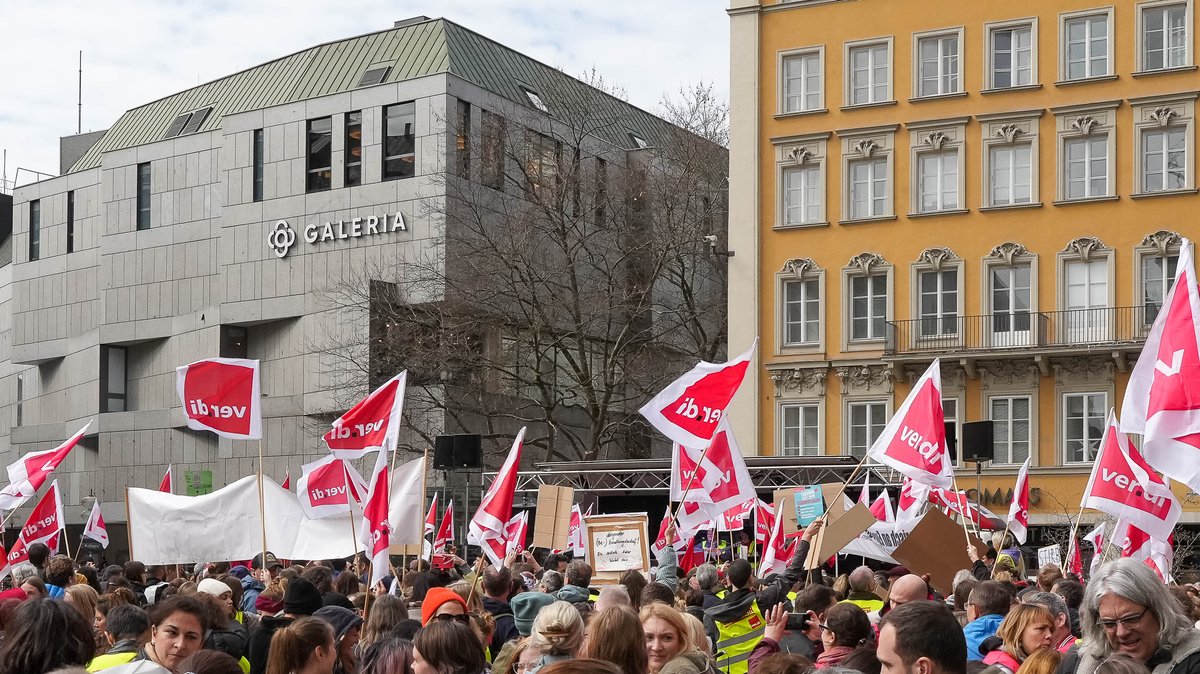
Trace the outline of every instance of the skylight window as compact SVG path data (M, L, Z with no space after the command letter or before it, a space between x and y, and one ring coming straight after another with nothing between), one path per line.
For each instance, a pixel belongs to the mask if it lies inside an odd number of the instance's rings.
M637 134L629 131L629 137L633 144L635 148L640 149L645 149L649 147L647 141Z
M522 87L522 88L532 105L543 112L549 113L548 108L538 93L526 87Z
M199 109L183 113L176 117L169 126L162 139L169 139L182 135L195 134L206 120L212 110L212 105Z
M361 87L374 85L382 83L390 71L390 65L377 65L371 67L365 71L356 87Z

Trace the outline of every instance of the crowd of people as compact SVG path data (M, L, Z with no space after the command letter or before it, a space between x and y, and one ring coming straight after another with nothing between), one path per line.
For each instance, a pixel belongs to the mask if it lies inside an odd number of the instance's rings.
M616 584L594 585L589 564L557 553L511 555L500 565L469 565L455 555L449 568L434 568L419 559L368 588L360 559L287 564L266 552L246 564L204 563L191 568L149 567L136 561L97 570L33 545L29 563L12 568L9 589L0 592L0 674L129 674L805 674L995 674L1200 674L1200 592L1190 586L1165 585L1146 565L1126 558L1103 564L1087 583L1050 565L1026 580L1009 555L990 551L956 576L950 596L939 595L926 578L899 567L886 571L860 566L841 576L803 567L820 520L807 527L784 571L757 578L753 564L743 559L680 570L671 544L660 550L652 571L628 570Z

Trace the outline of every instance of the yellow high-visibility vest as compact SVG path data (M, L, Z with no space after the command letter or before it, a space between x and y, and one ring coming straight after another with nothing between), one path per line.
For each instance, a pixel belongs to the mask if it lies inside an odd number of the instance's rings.
M747 612L738 620L727 623L718 622L718 640L714 647L717 668L727 674L748 674L750 654L765 634L765 620L754 601Z

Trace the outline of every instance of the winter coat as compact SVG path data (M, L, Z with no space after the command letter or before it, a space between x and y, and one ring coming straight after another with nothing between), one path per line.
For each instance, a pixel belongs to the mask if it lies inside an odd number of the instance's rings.
M258 613L255 603L260 593L265 589L265 585L251 576L248 575L240 581L243 589L242 604L240 608L243 612L255 614Z
M250 636L249 640L247 658L250 664L250 674L265 674L271 641L276 631L292 623L296 618L278 616L263 616L257 629Z
M982 660L984 655L980 650L981 643L987 638L996 634L998 627L1005 617L997 614L988 614L968 623L963 629L967 647L967 660Z

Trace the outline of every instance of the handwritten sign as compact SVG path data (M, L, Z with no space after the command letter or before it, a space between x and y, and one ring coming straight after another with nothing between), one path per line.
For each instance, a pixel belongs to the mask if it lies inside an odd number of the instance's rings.
M587 532L586 539L589 544L587 551L587 560L594 570L592 583L597 585L617 583L624 572L631 570L646 572L650 570L651 560L649 549L648 520L646 513L601 515L586 518L584 525Z
M642 561L640 547L641 540L639 534L632 530L592 531L591 544L594 548L595 570L600 572L638 570L642 570Z
M1039 568L1051 564L1052 564L1062 569L1061 548L1057 545L1052 545L1037 549Z

